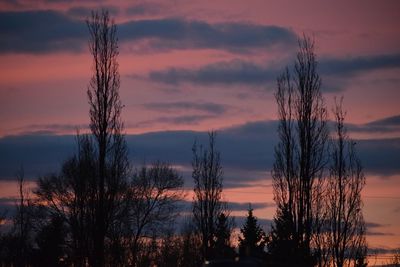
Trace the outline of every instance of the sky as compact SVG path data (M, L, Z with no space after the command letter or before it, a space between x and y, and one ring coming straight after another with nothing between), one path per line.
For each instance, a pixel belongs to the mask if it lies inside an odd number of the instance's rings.
M255 213L267 226L274 215L270 170L273 163L273 149L277 142L276 126L277 112L274 96L277 76L287 67L293 67L298 38L305 34L314 40L325 103L330 111L336 97L343 97L349 136L355 140L367 179L367 184L364 190L364 213L368 228L367 241L377 251L387 251L400 246L400 89L400 3L396 1L242 1L188 1L182 0L160 1L49 1L2 0L0 6L0 205L6 207L12 203L16 191L15 174L22 164L32 187L39 176L58 171L63 161L74 152L76 131L86 132L89 119L86 92L92 70L92 64L88 48L88 32L85 22L92 10L104 8L109 11L117 26L120 54L118 58L121 81L120 94L124 107L122 115L131 159L135 166L158 159L170 162L184 175L186 188L191 188L190 166L191 148L194 141L205 142L209 130L217 130L217 145L221 153L224 170L224 198L231 204L234 215L244 216L249 202L253 203Z

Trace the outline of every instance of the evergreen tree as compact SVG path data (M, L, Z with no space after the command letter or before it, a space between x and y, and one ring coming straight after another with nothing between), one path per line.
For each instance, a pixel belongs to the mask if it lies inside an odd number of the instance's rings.
M248 212L245 224L243 226L240 230L243 237L239 237L239 253L241 257L245 256L249 256L253 257L262 258L265 253L264 249L266 242L266 235L262 228L259 225L257 219L253 214L253 210L250 205Z
M232 246L230 241L232 230L232 224L230 218L224 213L220 213L219 217L218 215L215 237L214 250L214 258L217 259L233 259L235 255L235 252Z
M270 265L274 266L275 265L294 266L298 266L304 264L307 266L313 263L313 258L309 257L309 255L303 251L297 245L293 235L293 227L294 227L292 215L289 210L288 206L286 204L281 208L277 209L277 215L275 216L271 231L269 234L268 239L267 247L270 261Z

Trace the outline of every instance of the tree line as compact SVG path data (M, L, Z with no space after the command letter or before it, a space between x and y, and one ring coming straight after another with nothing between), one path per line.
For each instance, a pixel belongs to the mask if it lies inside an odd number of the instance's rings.
M0 237L0 260L2 266L194 266L201 266L206 262L213 264L220 262L234 264L248 261L255 266L366 266L365 222L363 218L361 192L365 182L362 166L356 154L355 144L347 135L342 100L338 100L332 111L335 129L329 130L328 113L321 91L321 80L318 74L313 41L306 36L299 40L299 49L293 69L288 68L277 80L276 101L278 108L279 125L277 132L279 140L274 152L275 160L272 171L274 199L276 204L276 212L270 232L265 232L259 224L250 204L245 223L241 226L238 240L234 240L233 233L236 226L227 204L223 200L223 171L220 152L216 149L216 132L210 132L207 145L193 143L192 156L193 198L190 211L182 212L182 203L185 198L184 181L180 173L169 163L158 161L134 168L129 160L121 115L123 107L119 94L120 78L117 59L119 52L116 26L107 11L93 12L87 23L89 31L89 48L93 61L91 78L87 90L90 124L90 134L76 134L76 152L64 161L59 172L39 177L33 191L26 190L23 169L17 175L19 195L11 230Z

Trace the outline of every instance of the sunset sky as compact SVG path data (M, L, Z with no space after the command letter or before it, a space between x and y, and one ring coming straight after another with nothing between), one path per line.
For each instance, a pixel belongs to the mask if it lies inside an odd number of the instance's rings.
M276 88L276 78L287 66L291 67L295 59L298 38L305 34L314 38L322 84L322 90L329 111L335 98L343 96L349 134L357 143L357 150L368 180L364 192L364 213L368 228L367 240L372 249L389 250L400 246L400 1L231 1L190 1L182 0L160 1L44 1L2 0L0 4L0 205L3 210L12 205L16 190L15 174L22 164L28 180L33 181L41 175L58 171L64 159L74 152L76 129L85 132L89 121L86 91L91 74L92 63L88 49L88 33L85 20L93 9L106 8L115 19L118 29L120 53L118 60L121 77L120 95L124 105L123 116L131 160L135 166L158 159L170 162L184 175L186 188L191 189L191 148L194 140L205 141L208 130L217 130L217 146L220 150L224 169L224 197L230 204L234 215L244 216L249 202L253 203L255 214L267 228L274 215L270 172L273 161L273 149L277 141L276 127L277 109L273 95Z

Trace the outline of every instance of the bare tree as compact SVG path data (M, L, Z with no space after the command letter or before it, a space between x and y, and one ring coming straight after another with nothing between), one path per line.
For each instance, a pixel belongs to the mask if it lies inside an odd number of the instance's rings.
M210 258L211 250L214 246L214 236L216 229L218 215L224 211L224 204L221 199L223 187L222 180L223 171L220 161L220 153L216 150L215 143L216 132L210 132L208 148L204 149L201 145L199 149L196 143L195 143L192 150L193 152L193 157L192 164L193 170L192 175L194 183L193 215L195 224L202 238L202 250L203 260Z
M299 49L294 67L293 74L288 69L277 81L278 87L275 95L278 107L279 124L278 128L279 142L275 149L275 161L272 172L275 201L279 210L287 209L293 221L293 237L303 259L309 261L306 256L312 254L311 245L317 223L321 218L320 210L323 179L323 173L326 163L326 157L325 153L328 138L327 123L327 113L320 89L321 83L317 70L317 63L314 51L314 42L309 38L305 36L299 40Z
M29 259L32 247L32 237L34 225L33 224L33 204L30 198L29 191L26 187L26 183L25 178L23 166L17 173L18 190L19 196L18 201L16 205L16 214L14 218L13 232L15 233L18 244L17 245L16 257L15 262L16 266L27 266L29 263Z
M117 59L118 53L118 42L116 34L116 25L110 18L108 12L103 10L101 13L93 12L91 17L87 22L90 35L89 44L89 49L93 59L93 74L87 92L89 100L90 110L90 128L95 140L97 155L97 177L95 186L96 192L95 223L92 231L94 248L93 263L94 266L104 266L105 262L105 238L111 224L113 209L116 203L114 198L118 198L118 190L124 173L117 173L112 166L115 162L121 171L124 172L125 167L124 142L122 134L123 124L121 120L122 105L119 96L120 78Z
M183 185L183 180L182 176L178 174L176 170L166 163L160 162L156 162L150 167L144 166L135 172L129 190L129 211L128 226L130 234L130 246L133 262L137 265L137 258L142 242L146 242L150 238L164 232L171 224L178 214L178 202L182 200L184 196L182 187Z
M39 178L35 193L40 203L49 213L50 217L59 216L67 226L68 234L67 242L71 250L71 255L69 255L75 266L85 266L89 264L93 265L94 257L94 241L93 228L96 222L96 214L98 206L98 191L96 187L98 175L96 167L98 166L97 156L93 140L89 135L77 136L77 140L78 148L76 154L64 162L60 173L46 176ZM125 153L123 149L116 149L112 154L114 160L108 165L107 170L108 175L110 181L107 190L107 207L106 213L109 224L106 235L108 240L109 259L114 258L113 251L109 247L115 244L116 229L120 229L119 225L123 224L123 218L126 213L126 203L127 185L121 177L125 177L126 165L125 160L118 160L120 155ZM118 237L122 235L120 231Z
M86 266L91 253L92 248L90 240L91 225L94 223L95 189L91 186L96 179L96 173L92 171L97 167L95 153L93 144L89 136L81 136L77 135L78 147L76 155L68 159L64 162L60 173L46 176L39 178L35 192L40 204L50 213L50 217L57 217L63 220L67 224L69 240L72 253L70 256L75 266Z
M366 257L365 223L363 218L361 192L365 184L365 178L360 161L357 157L355 149L355 143L348 137L344 123L345 113L342 108L342 100L338 103L337 101L333 111L336 124L335 134L333 142L333 148L331 154L331 161L329 182L327 190L327 215L328 213L327 221L329 224L329 247L332 249L331 256L333 266L341 267L346 266L356 266L360 261Z

